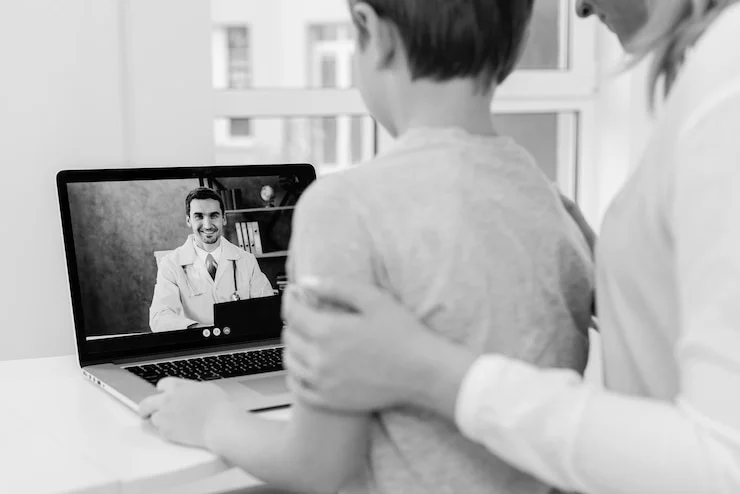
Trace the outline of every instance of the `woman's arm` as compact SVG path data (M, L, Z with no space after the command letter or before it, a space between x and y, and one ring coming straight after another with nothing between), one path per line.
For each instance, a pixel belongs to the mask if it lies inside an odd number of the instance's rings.
M290 338L298 344L290 368L292 386L298 395L318 406L356 410L407 403L433 410L456 422L464 434L514 465L560 488L588 492L621 493L647 492L726 493L740 492L740 478L719 489L717 481L732 480L733 471L740 463L740 440L724 440L705 424L709 421L685 406L621 396L587 386L576 372L565 370L545 370L501 356L484 356L477 359L468 351L427 332L389 298L371 288L342 284L348 289L340 293L333 282L311 283L316 291L345 305L350 312L331 314L315 312L289 299L285 309L304 319L305 325L289 327ZM740 377L734 385L720 388L727 398L738 399ZM325 339L322 323L345 331ZM382 347L382 340L397 328L393 348ZM351 349L353 359L343 358L345 349ZM342 364L342 373L334 372L332 364ZM740 403L729 408L740 416ZM736 355L740 356L739 345L733 346Z
M457 393L463 378L476 357L469 349L451 342L425 328L417 319L390 296L369 284L350 279L325 278L320 280L310 277L299 280L298 288L290 286L282 301L285 317L293 321L282 334L286 344L284 363L289 372L289 385L296 394L316 407L356 412L373 410L409 404L436 411L453 422Z
M540 370L526 364L497 356L486 356L475 363L463 382L457 404L457 423L466 436L483 444L491 451L516 466L561 489L606 493L735 493L740 489L740 443L734 436L721 433L723 427L712 418L698 414L691 406L623 396L588 387L575 372L563 370Z

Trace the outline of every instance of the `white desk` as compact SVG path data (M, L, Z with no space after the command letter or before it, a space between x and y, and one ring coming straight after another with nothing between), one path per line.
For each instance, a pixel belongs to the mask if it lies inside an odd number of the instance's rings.
M152 428L132 411L82 377L75 356L0 362L0 394L4 406L0 412L0 492L77 493L123 493L156 492L215 475L230 468L223 460L209 452L168 443L161 439ZM243 474L244 485L259 482ZM286 410L271 414L277 418L285 416Z
M52 438L34 430L34 426L28 418L5 406L0 414L0 492L70 492L90 494L118 492L117 484L94 465L75 455L71 455L69 449Z

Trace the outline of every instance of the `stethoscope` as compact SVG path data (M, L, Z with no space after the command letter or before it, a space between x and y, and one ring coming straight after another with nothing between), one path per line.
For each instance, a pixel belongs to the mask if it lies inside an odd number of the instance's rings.
M234 292L231 296L231 300L234 301L238 301L242 299L238 293L236 265L237 266L236 260L232 260L233 267L232 272L233 270Z
M231 301L237 301L242 300L238 292L237 276L237 272L236 268L237 264L236 260L232 259L234 290L231 296ZM189 277L187 275L186 265L183 265L182 268L185 274L185 277L187 281L191 294L194 294L194 289L191 284Z

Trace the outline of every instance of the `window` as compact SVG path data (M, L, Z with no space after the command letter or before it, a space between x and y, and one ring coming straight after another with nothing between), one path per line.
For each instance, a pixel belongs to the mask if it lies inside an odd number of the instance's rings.
M558 183L562 192L573 197L577 185L576 166L578 122L579 117L577 112L559 110L549 111L534 110L530 112L519 111L515 113L500 112L494 115L494 122L498 132L511 137L528 150L550 181Z
M226 29L227 33L228 61L228 75L229 73L228 86L231 89L247 89L250 85L248 32L247 27L230 27Z
M518 70L562 70L567 69L569 64L568 53L568 33L567 29L569 18L566 2L548 0L538 2L531 23L529 40L518 66Z
M564 194L577 200L585 210L593 205L592 170L587 166L593 162L594 123L593 102L595 98L596 70L594 45L596 37L595 23L575 18L575 0L550 0L536 2L531 27L531 34L517 70L498 90L492 110L498 131L515 139L532 154L549 179L557 183Z
M254 143L252 131L253 123L251 118L236 117L234 118L216 118L214 121L214 130L215 142L217 149L231 148L235 149L252 147Z
M251 119L247 118L233 118L229 119L230 127L230 133L231 137L238 138L246 138L251 136Z
M311 87L325 89L346 89L352 86L354 42L352 35L352 26L347 23L314 24L308 27L309 51L308 79ZM363 125L361 116L340 115L335 117L331 116L323 116L312 120L312 143L310 156L312 162L324 172L341 169L343 164L350 166L356 165L373 156L373 149L365 149L365 133L371 134L375 132L372 126Z
M250 87L243 89L229 89L226 83L214 84L214 119L249 119L250 147L221 146L216 136L216 161L222 163L303 161L314 163L320 175L365 161L390 142L389 136L372 121L353 82L353 49L352 30L346 0L211 0L212 20L215 26L250 26L240 38L247 47L234 53L246 53ZM575 0L536 1L531 34L518 69L498 91L492 110L499 132L512 136L532 153L549 178L556 181L566 194L579 198L579 189L588 191L588 170L579 164L591 163L593 122L592 110L596 78L594 22L574 19ZM228 55L214 53L214 72L225 69L215 61ZM224 51L229 44L224 42L219 45Z
M251 69L250 56L249 29L246 25L233 26L218 26L214 28L212 52L213 62L213 84L216 89L247 89L251 87Z
M352 26L347 23L339 24L318 24L309 26L308 31L310 64L308 78L311 88L340 88L345 89L352 86L353 72L352 58L354 53L354 41L352 37Z
M224 25L214 27L212 44L213 76L213 88L233 90L245 90L251 87L251 75L249 33L249 28L245 25ZM214 120L214 135L217 148L226 147L248 147L252 145L252 126L250 118L219 118Z
M314 165L319 173L325 174L369 160L375 154L375 123L368 115L341 115L307 117L297 116L271 117L257 117L247 119L249 123L250 137L240 140L232 134L225 139L219 139L226 131L228 122L241 119L215 118L215 125L217 138L216 145L218 164L271 163L308 162Z

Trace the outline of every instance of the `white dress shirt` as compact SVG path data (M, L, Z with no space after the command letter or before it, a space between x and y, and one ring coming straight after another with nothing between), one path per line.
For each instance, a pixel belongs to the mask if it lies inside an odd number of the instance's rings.
M724 13L694 47L658 119L643 161L608 210L597 247L597 296L604 357L605 390L587 385L574 371L544 370L500 356L483 356L471 367L460 389L455 416L461 430L502 458L556 486L588 493L740 493L740 4Z
M192 237L194 247L196 254L206 268L208 267L206 261L208 254L212 256L217 266L220 264L221 254L223 250L223 246L220 237L218 246L213 252L208 252L201 248L198 244L194 235Z

